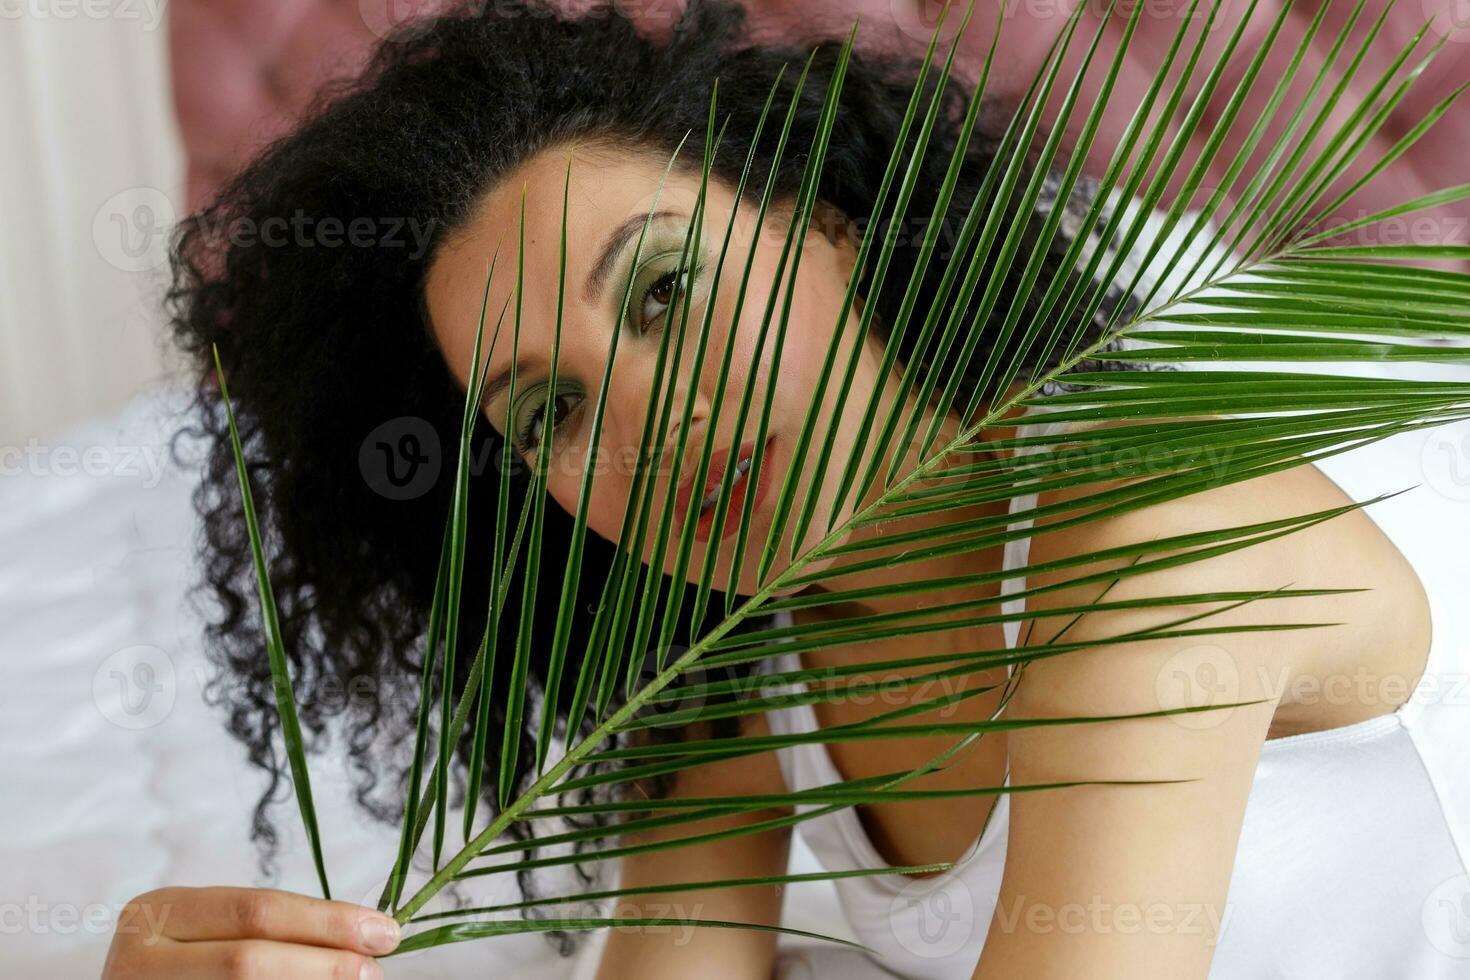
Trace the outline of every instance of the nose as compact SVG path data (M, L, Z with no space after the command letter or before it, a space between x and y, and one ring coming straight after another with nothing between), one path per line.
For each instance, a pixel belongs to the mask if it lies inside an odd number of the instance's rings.
M671 379L667 361L662 378L658 378L658 359L656 351L619 352L613 367L607 412L610 430L603 436L613 435L617 441L613 445L636 449L643 444L645 422L651 427L647 439L656 439L660 420L664 414L671 382L675 389L672 404L669 408L662 446L655 442L651 455L660 464L669 465L678 447L680 429L684 422L684 411L689 411L685 452L705 438L711 412L711 403L699 384L692 384L686 367ZM660 387L655 391L656 380Z

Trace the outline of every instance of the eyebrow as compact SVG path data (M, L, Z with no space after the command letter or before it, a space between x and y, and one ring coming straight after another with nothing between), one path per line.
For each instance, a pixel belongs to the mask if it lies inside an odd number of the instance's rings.
M639 213L629 217L609 234L584 286L584 296L589 304L594 305L599 302L614 265L626 246L641 230L645 221L652 223L662 220L686 217L681 212L662 210L649 215ZM516 364L500 372L486 383L480 404L487 405L510 385Z
M631 216L610 234L605 242L599 257L588 277L584 291L584 295L590 305L599 302L607 280L611 273L612 267L626 245L640 231L645 220L651 223L666 219L683 217L681 213L666 210L654 212L651 216L639 214Z

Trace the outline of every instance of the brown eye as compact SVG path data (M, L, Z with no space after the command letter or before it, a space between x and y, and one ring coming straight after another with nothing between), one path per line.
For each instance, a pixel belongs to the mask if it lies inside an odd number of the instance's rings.
M675 278L675 273L669 273L657 281L649 293L650 297L666 305L672 300Z
M639 334L644 334L666 318L670 306L676 302L680 302L691 287L689 268L668 271L652 282L642 295L636 327ZM703 263L696 263L692 271L695 278L705 269ZM678 297L674 296L677 283Z
M664 317L674 297L675 280L682 277L678 271L670 271L656 280L644 294L640 323L640 333L645 333L659 320Z
M530 453L537 450L543 436L548 403L551 407L553 432L566 421L580 403L580 395L575 391L561 391L551 400L526 400L515 428L516 441L523 452Z

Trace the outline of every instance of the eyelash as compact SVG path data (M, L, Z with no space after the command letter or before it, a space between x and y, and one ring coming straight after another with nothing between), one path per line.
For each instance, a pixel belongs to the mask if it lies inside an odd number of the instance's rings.
M539 443L531 444L531 433L537 424L541 422L546 410L546 406L567 397L567 393L561 393L544 402L532 413L521 430L517 432L516 436L523 452L529 453L534 451L539 447Z
M640 312L646 306L649 297L660 285L685 276L690 276L696 280L705 270L704 262L695 262L692 268L686 267L669 271L653 282L640 298L638 309ZM640 322L639 327L640 336L650 331L652 327L645 327ZM668 307L655 318L661 321L667 319ZM687 293L681 289L678 298L682 299Z
M544 402L535 410L516 434L517 439L523 452L534 452L539 445L531 442L531 433L537 424L543 421L547 406L565 396L560 394ZM688 266L680 269L671 270L651 283L640 298L639 310L646 305L651 294L664 283L689 274L691 270ZM697 262L692 266L692 276L696 279L705 271L704 262ZM653 328L640 324L640 336L650 332ZM662 319L667 319L668 307L657 316ZM678 297L682 298L686 294L682 289Z

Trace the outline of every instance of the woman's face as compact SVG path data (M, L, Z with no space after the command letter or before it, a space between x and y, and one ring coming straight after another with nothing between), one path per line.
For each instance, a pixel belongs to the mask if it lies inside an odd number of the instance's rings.
M590 499L589 527L608 541L620 540L665 330L672 359L684 293L669 324L663 321L699 192L698 177L671 172L661 192L657 189L667 161L656 154L579 144L572 158L567 200L566 284L555 392L548 388L557 315L561 227L568 154L565 145L539 153L487 195L466 227L445 242L427 274L426 293L433 331L455 377L466 386L490 259L501 248L489 291L482 354L489 378L482 412L532 467L541 441L554 431L548 462L547 491L562 509L575 514L593 427L593 416L614 336L618 334ZM736 592L756 592L756 560L768 535L781 485L793 468L805 484L816 468L792 455L828 350L857 253L850 237L833 230L835 215L814 216L801 257L779 372L774 371L775 336L790 266L773 287L790 211L771 209L757 234L755 205L740 201L728 251L716 283L716 266L735 200L733 189L710 179L700 239L679 289L692 292L678 377L663 376L659 406L672 384L676 393L665 438L656 444L651 432L648 470L656 481L650 520L642 536L642 560L670 572L685 518L700 521L687 578L698 581L709 549L717 549L715 586L727 584L746 479L735 482L721 542L708 539L715 508L699 509L706 490L691 485L706 438L715 442L706 486L717 487L726 464L742 472L756 445L758 413L777 375L747 551ZM840 478L877 378L883 343L875 334L866 340L840 419L833 464L824 467L818 487L819 504L802 550L822 541ZM858 328L860 301L852 306L816 438L823 438ZM524 277L518 357L512 358L517 246L524 186ZM674 505L673 521L662 562L653 555L654 534L667 499ZM682 486L669 490L682 412L693 403L679 476ZM763 318L773 288L781 288L766 344L751 369ZM693 371L699 332L713 293L713 312L703 364ZM734 351L718 420L713 415L727 346ZM753 387L755 400L737 445L735 428L742 398ZM788 568L794 521L788 521L775 573ZM743 306L736 317L738 283L753 250L752 272ZM635 263L636 240L657 193L657 210ZM490 343L502 307L507 311L493 350ZM849 492L841 516L854 512ZM824 563L807 563L802 572L820 570Z

